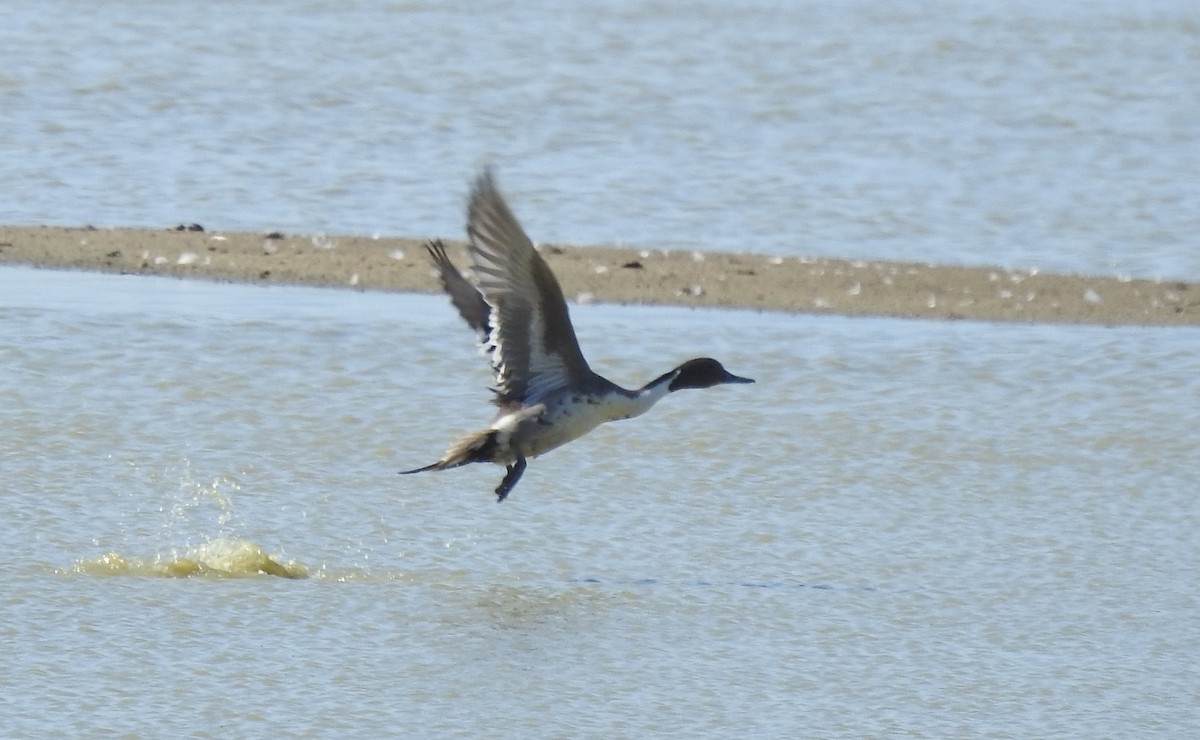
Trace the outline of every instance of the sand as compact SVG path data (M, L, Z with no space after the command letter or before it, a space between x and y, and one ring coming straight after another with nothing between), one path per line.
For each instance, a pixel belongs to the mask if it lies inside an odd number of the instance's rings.
M1067 275L989 267L967 267L744 254L675 252L619 248L542 245L541 249L570 301L737 308L798 313L906 317L910 318L1115 325L1200 325L1200 283ZM110 229L47 227L0 227L0 263L240 282L326 286L366 290L440 292L421 240L405 238L211 232L194 230ZM461 242L446 239L452 259L464 266L467 260Z

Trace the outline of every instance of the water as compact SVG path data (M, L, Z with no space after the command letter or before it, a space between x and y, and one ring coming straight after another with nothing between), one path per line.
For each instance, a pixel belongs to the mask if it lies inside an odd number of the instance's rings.
M508 501L497 506L491 493L503 471L490 465L404 478L395 472L430 461L458 434L488 420L486 366L444 298L246 286L4 268L0 272L0 460L4 469L0 614L6 669L0 676L0 735L613 736L1185 736L1199 731L1198 512L1194 462L1200 445L1200 343L1196 331L976 324L587 306L572 309L589 361L612 379L633 386L690 355L711 353L758 384L677 394L640 419L612 425L534 462Z
M530 0L501 4L396 2L78 2L11 0L0 25L0 222L165 227L198 221L211 229L460 237L467 184L483 162L494 162L523 220L537 240L1003 266L1200 280L1200 7L1190 0L1096 1L923 0L896 6L863 0L840 2L663 3L644 0L567 4Z

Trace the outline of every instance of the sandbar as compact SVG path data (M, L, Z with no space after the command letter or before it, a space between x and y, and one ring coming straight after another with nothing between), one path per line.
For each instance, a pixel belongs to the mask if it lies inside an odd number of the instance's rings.
M1200 285L1190 282L1063 274L985 266L954 266L862 260L546 244L538 247L558 278L569 301L743 309L778 312L977 321L1159 326L1200 324ZM192 224L163 229L36 226L0 226L0 264L240 282L322 286L375 291L440 292L439 286L421 238L213 232ZM462 241L444 240L451 256L460 266L468 264Z

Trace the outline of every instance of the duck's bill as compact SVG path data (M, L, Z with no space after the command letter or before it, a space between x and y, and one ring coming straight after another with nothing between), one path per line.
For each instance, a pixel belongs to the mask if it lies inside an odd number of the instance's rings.
M731 373L726 372L723 382L725 383L746 384L755 382L755 380L748 378L734 375Z

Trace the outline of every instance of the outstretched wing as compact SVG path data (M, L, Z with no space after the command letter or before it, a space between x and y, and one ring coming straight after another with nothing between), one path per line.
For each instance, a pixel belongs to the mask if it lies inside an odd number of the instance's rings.
M475 183L469 202L467 230L478 288L490 309L488 322L492 330L488 339L499 397L497 403L535 401L558 389L589 381L592 374L579 348L561 288L545 261L538 253L497 190L490 171L486 170Z
M480 291L465 278L451 262L447 256L443 243L438 239L426 243L425 247L438 270L442 286L449 295L452 303L469 326L479 334L480 344L488 344L492 328L490 321L491 308Z

